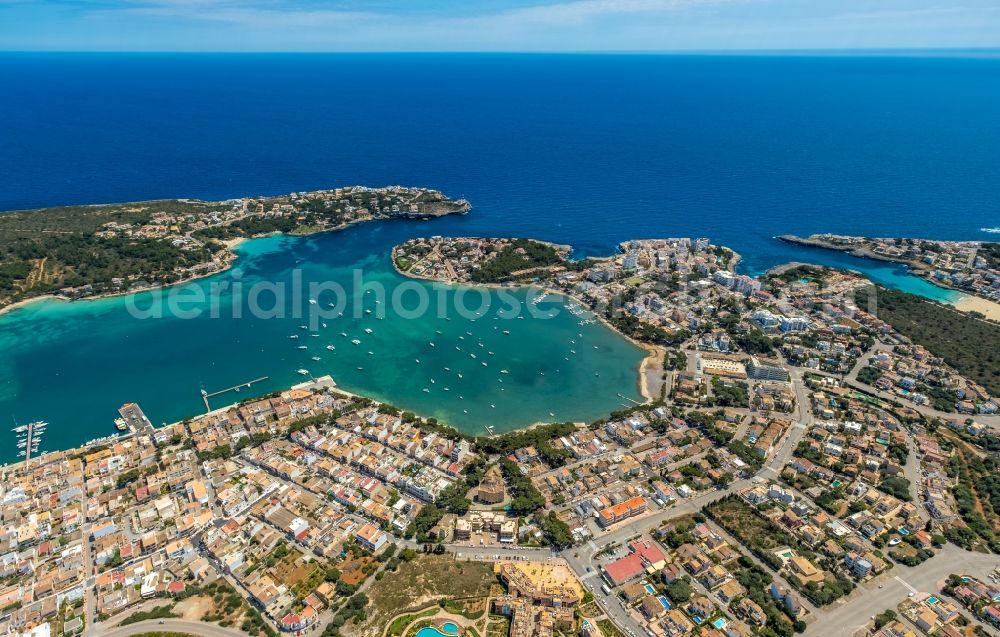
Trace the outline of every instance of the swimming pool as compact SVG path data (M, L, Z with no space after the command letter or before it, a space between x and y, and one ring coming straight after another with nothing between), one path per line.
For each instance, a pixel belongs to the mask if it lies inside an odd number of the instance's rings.
M721 630L723 628L727 625L726 618L720 617L711 622L714 627Z
M655 588L650 584L646 584L644 588L650 594L654 594L655 592Z
M418 630L415 637L453 637L459 633L459 628L455 623L447 622L441 625L440 629L433 626L426 626Z
M935 596L931 596L926 599L928 604L933 605L937 604L940 600Z

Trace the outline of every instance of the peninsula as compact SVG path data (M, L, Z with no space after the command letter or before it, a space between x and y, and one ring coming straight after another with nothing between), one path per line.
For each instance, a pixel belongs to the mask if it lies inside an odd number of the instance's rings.
M732 271L740 257L727 247L713 245L708 239L673 238L622 242L618 255L604 259L568 260L569 248L526 239L437 237L411 240L392 250L397 269L407 275L446 282L532 285L568 295L589 308L599 318L628 337L657 349L664 368L685 369L686 361L668 350L692 341L727 358L731 351L743 351L752 357L740 364L724 363L712 368L723 376L784 375L778 367L760 359L783 356L808 369L841 374L850 371L852 360L840 356L851 350L851 340L842 337L862 328L855 317L861 304L868 302L870 282L860 275L808 265L775 269L772 275L758 279ZM880 390L895 391L911 405L933 405L945 412L995 413L1000 392L1000 372L995 365L982 366L980 353L1000 350L1000 328L908 294L881 289L881 314L867 327L902 331L898 337L929 348L937 357L930 369L920 363L926 352L901 361L897 373L878 377ZM661 374L649 374L648 361L643 376L646 396L665 395L669 387ZM840 306L817 316L811 305L836 294ZM856 343L855 355L868 348ZM822 338L811 336L817 329L824 333ZM952 335L964 333L960 343Z
M236 240L278 232L304 234L339 229L364 221L394 219L427 219L470 210L466 200L451 200L436 190L395 186L376 188L355 186L275 196L239 198L216 202L181 199L87 206L70 206L0 213L0 310L26 300L46 295L74 299L133 292L146 288L175 284L224 270L236 258L231 249Z

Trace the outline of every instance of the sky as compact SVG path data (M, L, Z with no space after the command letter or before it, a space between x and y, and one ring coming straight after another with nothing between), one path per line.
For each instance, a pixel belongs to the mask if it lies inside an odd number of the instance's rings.
M612 51L707 51L732 50L1000 48L1000 0L0 0L0 51Z

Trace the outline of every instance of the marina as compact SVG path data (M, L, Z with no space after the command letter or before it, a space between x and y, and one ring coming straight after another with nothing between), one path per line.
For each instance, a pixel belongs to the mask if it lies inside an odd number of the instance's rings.
M32 457L40 454L40 445L48 423L44 421L35 421L22 425L18 425L15 420L12 430L16 435L16 446L18 459L23 459L27 464Z

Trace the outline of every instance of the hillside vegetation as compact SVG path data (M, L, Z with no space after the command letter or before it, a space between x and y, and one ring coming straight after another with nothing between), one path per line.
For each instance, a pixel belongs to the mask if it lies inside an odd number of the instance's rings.
M877 317L886 322L899 332L943 359L949 365L965 376L982 385L994 396L1000 395L1000 325L977 319L943 305L932 302L918 296L879 286L877 304ZM859 307L867 307L869 290L861 289L856 292L855 299Z
M210 243L183 248L167 240L149 237L123 237L103 238L96 235L109 223L143 226L149 223L153 214L158 212L179 215L198 214L216 209L216 204L171 200L138 203L92 206L71 206L0 213L0 308L7 303L64 289L90 286L84 292L89 294L116 291L131 281L141 280L150 284L171 283L181 278L179 271L210 261L221 245Z

